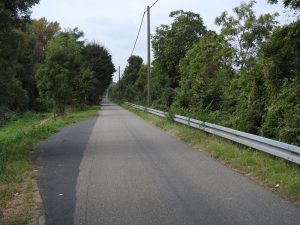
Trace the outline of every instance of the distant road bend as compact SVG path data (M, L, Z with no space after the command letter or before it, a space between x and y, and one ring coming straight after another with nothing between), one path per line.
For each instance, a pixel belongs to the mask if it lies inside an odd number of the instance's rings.
M300 225L300 208L296 206L240 174L233 171L201 152L193 149L188 145L174 137L169 135L130 112L112 103L107 102L103 104L99 117L64 128L61 132L53 136L38 147L37 163L39 167L39 186L44 203L47 224L52 225L74 224L79 225L222 225Z

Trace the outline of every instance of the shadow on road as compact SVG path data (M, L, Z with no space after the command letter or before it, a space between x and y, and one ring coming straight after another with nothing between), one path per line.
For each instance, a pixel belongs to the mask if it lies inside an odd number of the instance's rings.
M74 219L73 217L75 208L76 198L76 186L79 169L83 154L97 118L94 118L89 120L65 127L58 133L54 135L38 146L34 154L34 160L39 169L38 183L40 192L43 200L44 209L46 216L46 224L57 225L74 225Z

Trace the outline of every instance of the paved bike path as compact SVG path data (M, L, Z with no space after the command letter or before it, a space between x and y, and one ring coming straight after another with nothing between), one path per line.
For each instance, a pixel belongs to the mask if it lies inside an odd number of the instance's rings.
M47 225L54 225L168 225L217 225L221 224L236 225L254 225L258 224L267 225L300 225L300 208L267 189L259 185L248 178L226 167L206 154L191 148L185 143L155 127L132 113L112 103L107 103L102 106L100 117L63 128L61 132L53 136L38 147L39 187L44 202Z
M114 104L108 104L103 107L92 133L81 163L79 175L77 182L76 195L75 223L91 225L95 224L120 225L167 225L226 224L230 225L273 224L300 224L300 209L292 204L240 174L229 169L205 154L193 149L185 143L155 127L132 113Z

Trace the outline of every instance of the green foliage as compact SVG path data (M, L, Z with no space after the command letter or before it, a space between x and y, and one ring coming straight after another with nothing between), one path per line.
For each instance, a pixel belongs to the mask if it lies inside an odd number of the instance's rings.
M299 145L300 141L300 102L299 98L300 92L300 84L299 80L294 83L292 87L285 88L281 91L281 95L273 102L268 106L266 115L265 116L263 125L261 131L262 134L269 137L278 139L292 144Z
M36 76L38 88L43 102L52 107L55 113L63 114L66 105L72 105L74 109L79 109L88 104L99 104L99 98L110 84L112 75L115 70L112 61L111 56L105 48L96 43L89 43L85 46L78 40L84 34L75 28L75 29L62 32L53 39L48 45L46 56L45 63L41 65Z
M188 49L190 49L197 40L206 33L206 28L203 24L202 19L199 14L191 12L185 12L182 10L170 12L170 17L174 19L172 26L162 25L157 29L155 34L152 38L152 44L154 52L154 60L150 78L151 84L151 97L153 104L161 108L169 108L173 102L175 93L174 88L178 87L179 77L178 64L180 60L185 54ZM134 101L142 103L146 102L147 89L146 84L146 67L142 65L142 59L136 55L129 58L128 63L120 83L115 86L111 91L112 97L117 98L118 94L117 89L121 88L122 96L123 99L129 101Z
M94 43L85 44L82 40L84 33L77 28L73 29L68 29L63 32L60 31L60 25L56 22L49 22L44 18L37 20L29 21L30 12L29 8L38 1L31 1L13 2L2 1L0 5L0 26L0 106L15 111L38 110L47 110L49 106L53 108L55 112L62 113L65 105L73 104L76 109L87 103L92 104L98 103L99 96L102 95L111 82L112 75L115 71L111 56L105 48L98 44Z
M280 139L291 143L300 144L300 97L300 32L300 20L291 24L279 28L275 30L270 39L263 47L261 51L261 66L263 73L263 77L265 81L266 93L266 97L268 101L268 105L264 123L262 127L261 133L271 137L276 137Z
M93 81L93 87L89 95L89 102L94 104L98 103L99 96L103 94L108 87L112 80L112 76L115 71L115 68L112 62L112 56L106 48L95 42L91 42L84 46L82 51L83 57L83 66L90 69L93 73L94 78Z
M214 114L219 110L224 109L225 93L228 87L230 80L234 73L231 67L233 50L222 37L212 32L210 32L199 40L180 62L179 69L181 75L180 86L176 91L175 101L173 105L174 110L182 109L189 110L189 113L198 114L197 118L204 119L203 115L208 114ZM205 116L206 120L210 120Z
M0 65L1 69L0 74L0 78L1 82L0 87L0 105L7 107L12 110L23 111L30 109L38 109L39 107L37 101L38 93L34 76L36 72L38 65L44 57L46 45L53 35L49 31L54 29L51 25L52 23L48 24L50 26L41 26L48 22L44 19L30 23L24 20L16 19L20 23L22 23L17 30L13 24L7 24L7 27L5 31L5 35L0 35Z
M59 33L60 29L60 27L58 22L49 22L44 18L42 18L38 20L33 20L30 26L31 31L34 35L36 43L35 44L35 52L34 50L35 58L36 62L40 63L44 62L47 46L50 40Z
M241 90L236 95L236 109L231 119L232 126L237 129L256 134L260 134L267 137L299 145L299 129L300 125L299 120L299 111L300 107L299 100L300 93L299 86L300 62L299 51L300 47L299 38L300 40L299 32L300 24L298 20L297 22L281 27L276 28L267 41L263 43L256 58L255 65L240 77L236 78L232 81L232 90Z
M137 75L137 78L135 82L134 83L134 93L135 91L134 101L141 104L146 104L147 100L147 66L146 66L142 64L139 71ZM138 95L135 93L139 93Z
M16 73L18 79L21 83L23 88L26 93L27 97L26 101L26 105L23 106L23 110L30 109L37 109L37 104L36 99L38 94L37 92L35 80L34 76L37 70L36 49L37 41L35 35L32 31L30 24L27 24L24 30L17 30L15 31L18 36L18 45L16 50L17 54L17 60L15 65Z
M138 77L138 74L142 67L143 60L142 58L138 56L132 55L128 60L128 65L125 69L124 73L120 82L121 90L121 95L122 99L125 99L129 101L133 101L136 95L135 88L135 86L134 85Z
M244 131L299 145L300 133L299 103L300 89L299 77L300 71L300 24L299 20L286 26L276 27L277 23L275 19L277 14L265 14L257 16L253 9L255 1L251 1L243 3L233 9L233 16L225 12L216 19L216 23L222 27L219 35L213 31L206 31L201 18L198 14L189 12L177 11L170 14L174 19L170 26L162 24L157 30L153 37L154 60L151 69L151 106L164 111L180 114ZM121 82L123 100L136 102L145 105L147 91L145 66L142 66L123 76ZM119 85L113 88L114 94L118 93Z
M5 0L1 0L0 5L0 32L11 29L11 27L16 27L21 26L24 20L29 20L30 18L31 11L30 10L31 7L36 4L39 3L39 0L25 0L19 1Z
M283 0L284 5L286 8L289 7L295 10L299 10L300 8L300 4L299 0ZM274 4L278 3L278 0L268 0L269 3Z
M9 122L14 120L18 118L18 114L17 113L12 111L7 108L2 106L1 108L0 106L0 128Z
M293 143L299 144L299 101L297 97L299 93L299 21L273 30L277 23L275 19L278 14L266 14L257 16L253 10L255 1L250 1L233 8L233 16L225 12L215 20L221 27L220 36L212 31L207 31L199 14L180 10L169 13L173 21L170 25L160 25L153 36L154 61L151 67L151 94L152 106L163 110L176 112L253 133ZM7 10L1 16L1 32L6 34L0 36L0 108L18 111L40 108L40 99L45 104L54 108L54 112L63 113L65 105L71 105L75 108L80 108L86 104L98 103L100 97L109 86L115 69L109 51L95 42L85 44L82 40L83 34L78 28L70 29L60 32L59 24L46 21L44 18L28 22L30 6L38 1L3 3ZM128 59L128 63L120 83L113 85L111 95L116 99L120 96L125 100L145 104L147 96L147 84L146 67L139 56L133 56ZM285 0L285 6L298 10L297 1ZM17 10L19 14L13 14Z
M82 108L83 106L88 104L89 96L92 93L97 82L96 78L94 76L93 72L89 69L82 69L80 73L74 78L73 83L73 94L72 92L73 97L72 101L76 108Z
M186 12L182 10L178 11L174 11L170 13L170 17L174 19L171 25L162 25L156 29L156 33L152 38L152 43L154 55L155 60L157 65L164 74L167 74L171 82L170 84L172 88L178 87L179 74L177 66L181 58L183 58L186 52L200 37L206 33L206 28L200 15L192 12Z
M21 82L17 79L16 72L12 66L7 62L3 62L5 61L0 59L0 65L1 69L0 74L0 106L7 107L14 110L19 111L26 109L27 102L28 100L26 91L22 88L22 86Z
M150 76L151 82L151 93L152 105L157 108L163 110L168 111L173 101L174 95L174 90L171 86L171 80L168 75L161 70L157 62L155 60L153 63L153 67L151 71L151 78Z
M6 34L2 36L1 30L0 41L0 98L0 106L3 106L19 111L26 109L28 105L28 98L27 93L22 86L22 81L27 79L21 79L19 72L22 72L22 68L26 71L25 67L30 68L30 57L26 57L26 49L22 49L27 46L22 46L23 43L26 44L26 42L22 32L20 31L12 29L4 33ZM21 66L22 59L25 59L28 58L29 62L24 63L24 67Z
M221 33L228 42L235 50L234 59L235 65L238 69L242 70L253 66L253 62L262 43L266 40L276 24L275 18L278 16L278 13L272 14L265 14L261 15L257 18L254 11L253 12L253 7L256 2L252 0L248 3L241 3L241 5L233 9L235 16L228 15L228 12L223 12L220 16L215 19L215 23L220 26L222 26Z
M45 62L39 69L36 77L37 81L37 85L39 89L40 95L43 101L44 101L52 107L55 113L63 114L65 106L71 102L72 92L72 81L76 75L80 67L80 46L76 43L76 39L71 35L65 33L61 33L50 42L47 50Z
M297 78L299 78L300 70L300 51L299 53L300 45L300 21L298 21L279 28L275 30L270 39L262 48L261 54L262 62L264 69L264 76L267 81L267 85L268 93L269 97L275 97L279 94L278 90L282 87L286 86L286 84L293 82Z

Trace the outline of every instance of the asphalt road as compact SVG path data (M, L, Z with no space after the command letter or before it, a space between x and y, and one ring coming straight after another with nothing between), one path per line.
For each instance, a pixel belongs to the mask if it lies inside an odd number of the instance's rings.
M101 113L96 122L93 120L69 127L53 137L54 141L50 139L39 147L42 156L39 161L41 169L39 182L47 216L47 224L52 225L74 224L79 225L168 225L214 225L255 225L259 224L266 225L286 225L300 224L300 208L296 206L240 174L229 169L205 154L193 149L188 145L174 137L169 135L133 114L113 104L104 104Z
M46 220L47 224L52 225L70 225L74 224L74 213L76 201L76 186L79 169L83 154L97 118L94 118L89 120L68 126L64 128L59 132L38 146L35 152L34 157L39 170L38 184L41 196L43 201Z

